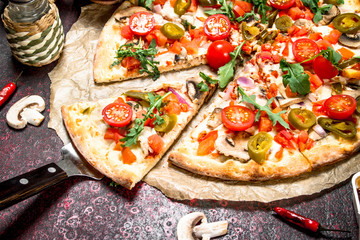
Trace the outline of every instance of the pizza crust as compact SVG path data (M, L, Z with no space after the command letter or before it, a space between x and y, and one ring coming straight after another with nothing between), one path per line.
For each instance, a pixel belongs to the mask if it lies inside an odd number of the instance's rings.
M121 37L121 27L125 25L129 17L135 13L141 11L148 11L142 7L133 7L125 9L119 7L110 18L104 27L100 35L95 52L93 66L93 71L94 81L97 83L111 82L118 81L122 81L135 78L148 76L147 72L140 74L139 70L137 69L129 71L120 64L110 68L115 59L115 53L121 45L125 44L128 40ZM158 66L160 73L187 69L207 63L205 54L197 54L175 62L175 57L168 59L170 64Z

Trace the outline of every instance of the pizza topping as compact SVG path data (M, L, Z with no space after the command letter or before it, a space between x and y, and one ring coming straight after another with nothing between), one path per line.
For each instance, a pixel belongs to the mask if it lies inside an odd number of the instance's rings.
M148 102L150 101L149 98L148 92L144 92L132 91L127 91L126 93L125 91L125 95L132 98L144 100L144 101Z
M128 104L122 103L111 103L104 108L102 112L103 119L111 126L116 127L123 127L127 125L131 122L132 116L133 114L132 109Z
M342 34L339 39L339 43L347 47L354 48L360 48L360 35L358 34Z
M192 1L196 1L194 0L176 0L174 7L174 12L179 15L181 16L181 15L185 14L186 11L190 8Z
M241 26L242 35L244 39L244 40L252 42L260 33L260 29L258 27L254 26L248 26L246 22L243 22Z
M292 46L293 53L296 60L296 61L301 62L305 61L308 63L312 62L312 60L307 60L309 59L318 54L319 52L319 48L317 44L314 41L307 38L302 38L295 41Z
M341 14L334 18L333 22L332 22L334 27L342 33L349 34L353 34L360 30L360 16L354 13L343 13L345 14Z
M234 51L234 47L227 41L223 40L217 40L219 41L215 41L209 45L207 52L207 55L206 55L209 66L216 70L228 63L231 59L230 53Z
M280 17L275 20L275 24L276 28L280 30L282 32L287 32L289 28L293 26L293 22L291 18L289 16L285 15L284 15Z
M153 153L155 154L159 154L163 149L164 145L164 141L163 140L159 135L155 134L154 134L148 137L148 143L151 148Z
M249 156L247 144L249 140L250 136L250 134L244 131L231 133L232 134L227 134L222 131L221 130L221 134L219 131L219 135L215 143L215 149L220 153L226 156L229 156L234 158L238 160L243 163L245 163L249 161L250 160L250 156Z
M319 140L327 136L327 134L325 130L318 124L317 124L312 127L314 133L315 132L318 136L319 137L314 137L311 131L309 134L309 137L315 140Z
M205 14L212 15L221 14L227 16L230 21L233 22L235 19L235 15L233 11L233 2L231 2L228 4L226 0L218 0L218 2L221 6L220 9L214 9L206 11L205 10Z
M261 164L265 161L266 157L266 155L271 146L272 146L273 138L269 133L264 132L260 132L253 136L252 136L248 142L248 151L251 158L259 164Z
M122 160L124 164L131 164L136 161L137 157L136 156L131 150L129 147L123 147L121 151L122 155Z
M308 129L313 126L316 122L316 117L314 113L309 110L305 109L298 108L294 108L293 110L292 108L288 115L288 119L291 125L296 128L302 130Z
M321 19L322 21L322 15L327 13L332 6L331 4L320 6L318 6L318 0L301 0L304 5L310 8L310 10L314 13L313 20L314 23L318 23Z
M131 31L135 34L139 36L143 36L148 34L154 28L155 24L155 20L154 16L150 13L149 12L145 12L139 11L141 12L137 12L131 16L129 20L129 24Z
M341 13L339 8L335 5L333 3L333 5L324 15L323 13L322 19L319 23L323 25L327 25L337 16ZM334 0L336 1L338 0Z
M191 101L194 102L201 97L202 93L197 87L198 83L193 80L187 80L186 83L187 94Z
M164 121L164 122L159 125L155 125L154 128L157 132L162 132L167 133L171 131L175 126L177 122L177 115L175 114L166 114L161 116Z
M289 84L289 86L292 92L297 93L301 94L299 95L304 95L310 92L310 86L309 75L304 72L304 69L299 63L293 64L288 63L284 58L280 62L280 66L281 70L285 73L283 76L283 83L286 88Z
M170 87L168 87L168 91L172 92L172 95L173 93L176 97L178 102L184 104L185 104L190 107L190 106L187 102L180 94L176 92L176 90Z
M210 115L207 121L207 126L212 129L214 129L221 125L222 124L221 113L222 109L220 108L215 108Z
M313 68L317 76L318 76L322 79L330 79L338 75L339 74L339 70L328 60L324 57L323 56L319 56L313 60Z
M353 122L349 121L335 120L336 119L324 118L322 117L318 119L318 124L325 129L332 132L341 137L346 138L353 138L356 136L357 132L356 128Z
M213 6L217 4L217 1L215 0L200 0L198 1L201 6Z
M143 49L141 41L139 41L139 44L135 46L133 43L125 44L120 46L118 50L116 52L116 57L115 55L116 60L111 64L111 68L121 63L124 58L129 57L133 57L140 61L141 68L139 71L140 73L144 73L144 72L152 76L153 80L155 80L160 77L160 73L156 65L160 62L158 62L154 61L154 58L157 53L156 44L156 43L155 39L152 39L147 49Z
M356 108L357 104L356 100L352 97L351 96L342 94L343 95L335 95L327 99L324 103L324 107L327 114L330 118L335 119L340 119L340 120L349 118L354 112Z
M218 131L216 130L208 133L200 140L197 152L197 155L202 156L207 155L214 151L215 149L215 142L218 136Z
M270 3L272 7L279 9L288 9L294 5L295 1L296 0L270 0Z
M275 126L277 122L278 123L282 126L288 129L290 128L287 122L285 122L283 118L280 115L286 111L282 111L275 113L270 109L269 105L273 102L274 98L269 99L267 103L263 106L259 105L255 100L256 97L253 95L249 97L250 96L247 96L243 89L240 87L238 87L238 91L241 93L242 97L242 101L245 101L251 104L256 108L259 110L256 114L255 117L255 121L258 121L260 117L262 111L266 112L268 114L269 118L273 123L273 126Z
M167 38L172 39L179 39L184 36L185 32L184 29L183 29L176 24L170 22L165 24L160 28L160 30Z
M255 115L252 110L246 107L237 105L233 105L235 106L229 106L224 108L221 113L222 123L223 121L224 126L230 130L235 131L243 131L249 128L253 125L255 119Z
M215 14L207 18L204 24L204 31L207 37L212 41L224 39L228 37L230 32L231 26L230 21L228 17L222 14Z

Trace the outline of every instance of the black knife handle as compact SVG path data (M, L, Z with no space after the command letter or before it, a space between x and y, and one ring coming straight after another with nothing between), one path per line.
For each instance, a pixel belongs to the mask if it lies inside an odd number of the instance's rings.
M5 181L0 183L0 210L1 210L36 194L66 179L69 176L61 168L54 163L51 163L26 173Z

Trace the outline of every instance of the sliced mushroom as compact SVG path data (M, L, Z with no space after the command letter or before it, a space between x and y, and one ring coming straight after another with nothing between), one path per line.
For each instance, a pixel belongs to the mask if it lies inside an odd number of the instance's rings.
M232 157L244 163L249 161L250 157L248 153L247 144L248 140L251 135L244 131L242 132L238 132L234 134L231 135L227 134L221 134L217 139L215 143L215 149L221 153L226 156Z
M347 47L354 48L360 48L360 34L342 34L339 39L339 43Z
M23 98L16 102L9 110L6 115L6 119L9 126L17 129L21 129L25 127L28 122L33 125L37 126L43 121L44 117L41 113L45 108L45 103L42 97L35 95L31 95Z
M277 99L279 103L281 108L285 108L294 104L296 104L304 101L305 98L301 97L296 97L298 98L282 98L284 99L277 98Z
M207 121L207 126L212 129L213 129L221 125L222 124L221 113L222 109L220 108L215 108L211 114L210 115L208 120Z
M201 96L201 92L199 90L196 86L197 86L197 82L194 81L194 79L190 79L186 81L187 94L191 100L193 102L197 101Z
M224 221L209 223L207 223L207 219L204 213L200 212L193 212L182 217L179 221L177 227L177 236L178 240L190 240L203 239L203 240L212 238L227 234L228 221ZM198 226L197 224L201 221L201 222Z
M339 8L335 5L333 5L326 13L321 16L323 16L322 20L321 20L318 22L322 25L328 25L337 15L341 14L341 12Z

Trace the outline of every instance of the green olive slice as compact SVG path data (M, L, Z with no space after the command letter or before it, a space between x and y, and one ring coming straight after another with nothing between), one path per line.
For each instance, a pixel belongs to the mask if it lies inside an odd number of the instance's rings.
M308 129L313 126L316 122L316 118L315 114L311 111L306 109L296 108L293 109L292 108L288 115L288 119L291 125L296 128L302 130Z
M160 29L160 30L167 38L172 39L179 39L184 36L185 32L181 27L176 24L172 23L165 23Z
M269 133L265 132L260 132L250 138L248 142L248 151L250 158L257 162L257 163L261 164L265 161L266 157L266 155L271 146L272 146L273 138Z
M280 30L282 32L287 32L288 29L293 26L293 22L291 18L289 16L285 15L284 15L280 17L275 20L275 24L276 28Z

